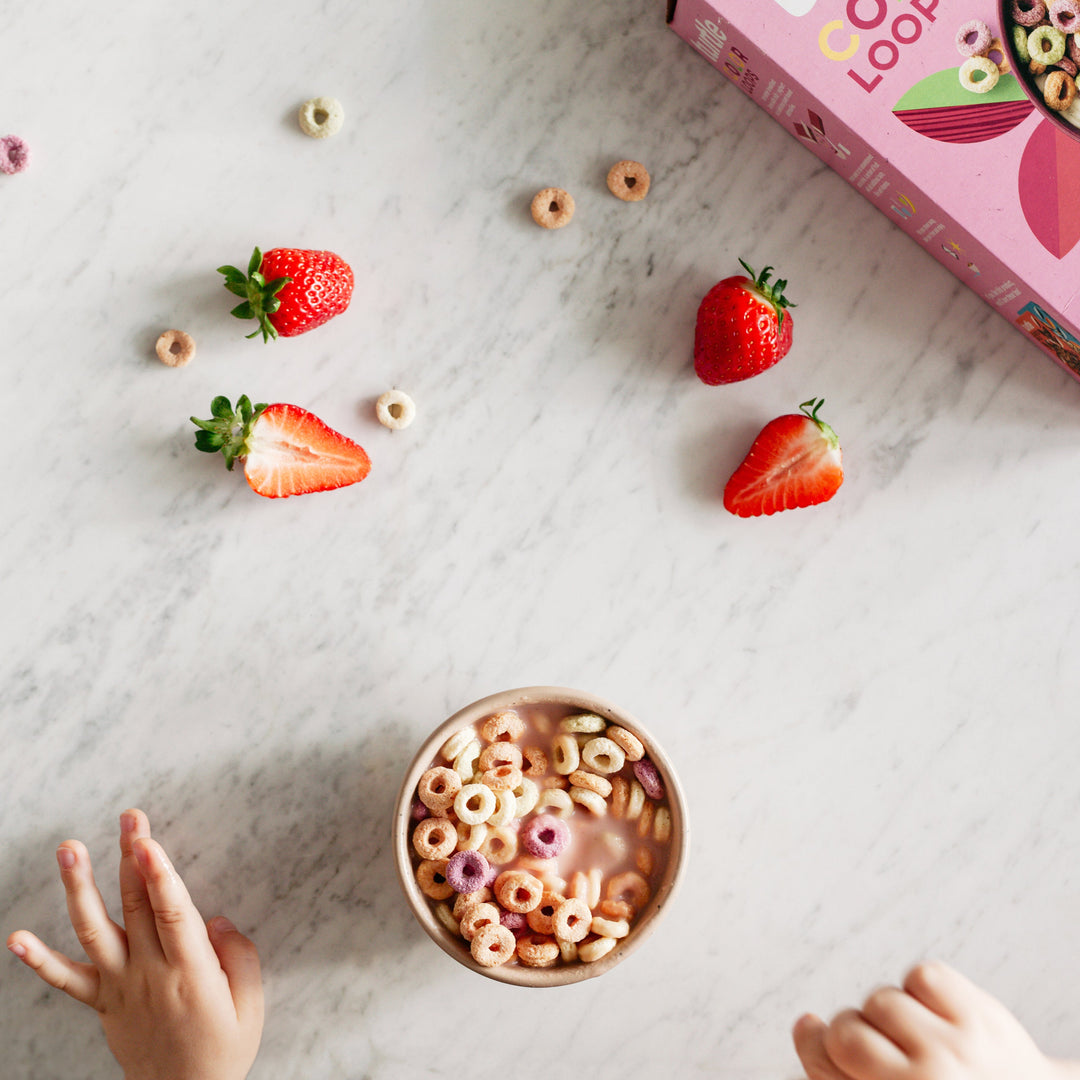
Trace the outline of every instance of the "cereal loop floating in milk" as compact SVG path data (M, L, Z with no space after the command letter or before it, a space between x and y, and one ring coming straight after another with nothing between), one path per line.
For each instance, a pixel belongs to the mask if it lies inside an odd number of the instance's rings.
M498 923L483 927L472 939L470 950L475 961L482 966L495 966L503 964L513 957L516 947L516 939L511 931Z
M454 770L437 766L426 771L421 778L418 787L418 797L429 809L437 813L451 808L462 785L461 778Z

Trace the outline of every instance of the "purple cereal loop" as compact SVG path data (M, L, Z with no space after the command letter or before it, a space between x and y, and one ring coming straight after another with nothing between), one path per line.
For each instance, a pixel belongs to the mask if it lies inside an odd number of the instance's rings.
M1020 25L1031 27L1038 25L1047 14L1045 3L1041 0L1012 0L1011 13L1013 20Z
M1065 71L1070 77L1076 78L1079 69L1076 62L1068 57L1064 57L1052 67Z
M10 175L23 171L29 165L30 153L29 148L25 141L16 135L9 135L0 138L0 172Z
M554 858L566 848L570 841L570 830L566 823L560 818L550 815L539 815L526 822L521 831L521 839L527 850L533 855L539 858Z
M989 47L991 40L991 33L987 24L980 19L972 19L962 25L958 30L955 37L955 43L958 51L962 56L983 55ZM974 35L974 40L970 41L967 40Z
M1052 25L1066 33L1073 33L1080 24L1080 0L1053 0L1049 8L1049 17Z
M653 764L646 757L633 764L633 769L635 776L642 786L647 796L652 799L657 800L664 798L664 791L659 772Z
M485 857L477 851L469 850L456 851L448 860L444 876L456 893L467 893L475 891L488 884L487 879L492 868Z
M1067 56L1075 63L1080 65L1080 31L1069 35L1067 39Z
M417 821L423 820L429 816L430 810L420 800L414 800L410 815L412 820Z
M502 910L500 913L500 921L501 925L510 930L516 938L530 931L525 913L518 913Z

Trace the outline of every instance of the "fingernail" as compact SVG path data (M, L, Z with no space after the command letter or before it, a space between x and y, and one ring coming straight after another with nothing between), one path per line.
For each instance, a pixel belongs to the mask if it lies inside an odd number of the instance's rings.
M124 811L120 817L120 825L122 833L131 833L136 827L137 823L137 819L135 815L128 811Z
M70 870L75 864L76 859L75 854L72 850L66 847L61 847L57 849L56 855L59 865L62 870Z
M25 946L17 942L15 942L8 945L9 950L17 957L20 959L25 959L27 952Z
M226 916L216 916L211 921L211 927L214 932L221 933L227 933L236 930L234 925Z

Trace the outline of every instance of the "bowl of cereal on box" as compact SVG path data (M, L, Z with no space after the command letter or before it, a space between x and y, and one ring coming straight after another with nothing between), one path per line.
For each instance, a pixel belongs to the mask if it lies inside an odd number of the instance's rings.
M624 710L587 692L557 687L530 687L496 693L464 707L439 726L419 750L405 776L396 805L392 836L399 877L411 908L424 930L445 952L473 971L500 981L527 986L554 986L581 981L607 972L640 946L655 928L682 878L689 839L684 797L669 759L645 728Z

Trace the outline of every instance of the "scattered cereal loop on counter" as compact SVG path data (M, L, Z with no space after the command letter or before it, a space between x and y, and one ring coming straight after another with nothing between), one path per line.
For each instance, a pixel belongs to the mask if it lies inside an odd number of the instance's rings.
M341 129L344 119L344 111L340 102L333 97L323 96L308 100L300 108L298 117L301 130L307 135L313 138L324 138L334 135Z
M610 192L622 201L634 202L643 200L649 192L651 179L647 169L638 162L624 159L612 166L607 175L606 181Z
M531 205L531 213L534 221L543 228L551 230L562 228L570 222L574 214L575 204L573 197L565 190L553 187L540 190L533 198Z
M171 367L184 367L195 357L196 348L194 339L186 333L180 330L170 329L162 333L158 338L155 345L156 356L164 364Z
M14 135L8 135L0 138L0 172L11 175L24 171L28 167L30 160L30 150L28 145L21 137Z
M409 395L399 390L394 389L386 392L379 397L376 403L376 416L380 423L392 430L401 430L409 427L416 417L416 408L415 403Z

